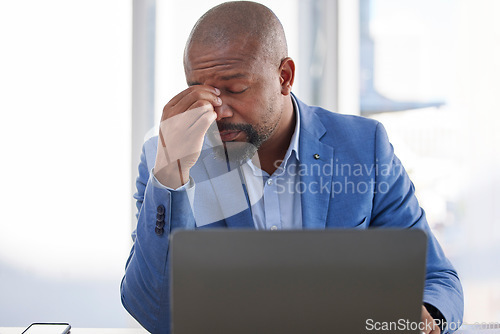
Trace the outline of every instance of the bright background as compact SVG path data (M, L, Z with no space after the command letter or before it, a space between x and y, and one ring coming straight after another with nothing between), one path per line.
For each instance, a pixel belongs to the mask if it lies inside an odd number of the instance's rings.
M130 234L131 162L132 2L120 0L37 0L14 1L0 0L0 173L3 177L0 209L0 326L26 326L33 321L68 321L75 327L126 327L135 325L120 304L119 285L131 245ZM372 0L371 6L370 34L374 42L374 80L377 91L390 99L420 101L439 99L445 101L445 106L369 115L384 122L398 155L402 158L416 186L420 201L439 240L460 273L466 292L466 322L500 321L500 271L496 263L500 255L500 149L500 101L497 96L500 91L500 0ZM175 94L186 87L182 66L182 54L185 41L196 18L220 1L179 1L157 0L155 110L157 122L163 105ZM355 87L359 73L340 65L359 58L355 45L359 37L356 30L345 29L345 22L339 22L339 61L339 81L326 75L325 67L310 66L299 41L303 41L304 27L299 15L304 7L314 3L329 4L328 0L283 1L260 1L269 6L282 21L289 41L290 56L295 59L299 71L294 91L307 102L320 104L309 91L309 77L323 76L324 82L336 82L339 96L338 108L341 112L346 101L355 107L357 95L347 95L345 87ZM339 0L339 10L344 11L356 1ZM331 58L327 48L317 48Z
M75 327L125 327L128 323L127 316L120 304L119 283L130 248L130 180L131 38L131 3L120 0L44 0L8 1L0 0L0 148L1 156L0 173L2 177L0 199L0 326L25 326L34 321L68 321Z
M375 86L382 94L395 100L431 101L442 100L446 104L439 108L426 108L400 112L384 113L371 116L384 123L398 155L406 166L416 187L417 195L440 242L460 274L465 294L465 321L470 323L481 322L500 322L500 268L497 264L500 257L500 128L500 101L497 97L500 92L500 25L498 19L500 12L500 1L492 0L438 0L403 1L399 0L372 0L370 30L375 43Z

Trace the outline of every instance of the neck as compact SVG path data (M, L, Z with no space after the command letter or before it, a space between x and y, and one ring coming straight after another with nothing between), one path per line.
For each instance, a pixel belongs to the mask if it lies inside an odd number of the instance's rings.
M285 104L283 114L277 127L272 136L259 148L258 152L261 168L261 169L265 171L271 176L284 158L291 141L295 128L297 114L294 111L291 95Z

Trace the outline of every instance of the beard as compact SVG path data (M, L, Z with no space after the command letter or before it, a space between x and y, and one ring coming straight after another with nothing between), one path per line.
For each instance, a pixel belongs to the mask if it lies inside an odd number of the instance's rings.
M217 123L218 131L240 131L244 133L247 141L234 141L222 142L222 145L217 145L212 148L216 158L226 161L237 162L244 162L252 158L263 143L269 138L270 134L266 133L263 129L257 129L253 126L249 124ZM214 142L221 142L220 138L218 138L218 132L216 131L209 134L210 139Z
M224 161L239 163L243 163L254 157L261 145L269 139L276 129L281 119L281 112L277 116L273 107L274 101L270 101L269 105L260 125L256 126L246 123L230 123L222 121L216 122L216 126L215 131L209 131L208 136L212 143L220 143L212 147L215 157ZM240 131L244 133L246 137L246 141L233 141L221 142L219 133L223 131Z

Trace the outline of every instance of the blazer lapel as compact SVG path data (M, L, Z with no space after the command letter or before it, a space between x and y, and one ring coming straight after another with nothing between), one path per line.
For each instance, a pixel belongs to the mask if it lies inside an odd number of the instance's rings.
M309 112L308 107L304 104L297 100L300 109L301 123L301 130L299 144L299 149L300 167L299 174L301 178L303 192L301 200L302 208L302 219L303 227L307 229L324 229L326 225L327 214L332 192L332 181L334 154L334 148L319 141L326 131L319 118L316 114Z

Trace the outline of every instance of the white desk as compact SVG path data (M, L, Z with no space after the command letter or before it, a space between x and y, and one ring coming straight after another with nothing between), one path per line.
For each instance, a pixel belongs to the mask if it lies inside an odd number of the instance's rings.
M144 329L132 328L71 328L70 334L145 334L150 333ZM18 334L22 333L25 328L19 327L0 327L0 334Z
M70 334L145 334L150 333L143 329L131 328L72 328ZM454 333L461 334L500 334L500 326L496 329L483 329L479 326L471 325L463 325L459 330ZM26 328L18 327L0 327L0 334L20 334Z
M482 325L464 325L457 331L454 333L467 334L500 334L500 323L496 323L498 324ZM485 329L485 328L489 328L490 329Z

